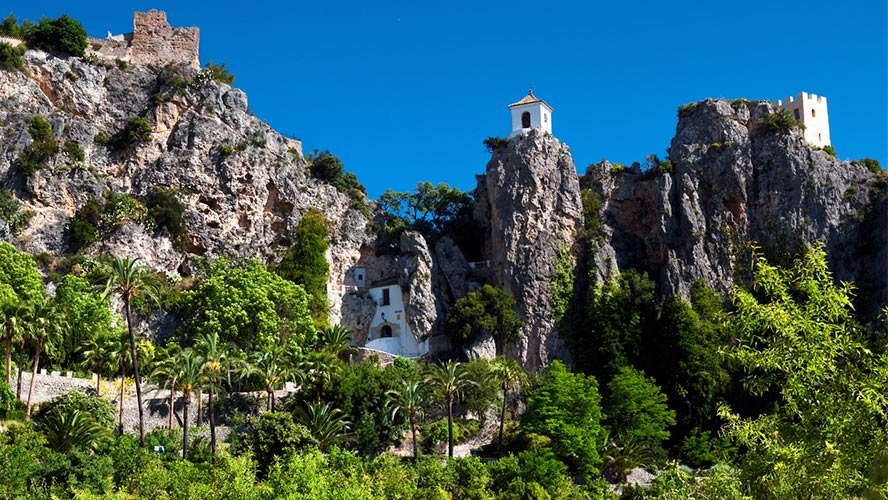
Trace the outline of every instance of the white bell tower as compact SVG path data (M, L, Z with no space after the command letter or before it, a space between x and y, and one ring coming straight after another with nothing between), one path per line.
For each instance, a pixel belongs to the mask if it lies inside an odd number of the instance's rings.
M540 129L550 134L552 133L552 116L553 108L544 101L534 96L532 87L523 99L508 106L511 110L512 120L512 131L507 138L510 138L525 133L533 128Z

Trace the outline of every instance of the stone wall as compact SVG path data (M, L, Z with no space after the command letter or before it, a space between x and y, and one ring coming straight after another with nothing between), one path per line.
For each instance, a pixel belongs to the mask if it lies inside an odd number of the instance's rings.
M89 48L93 54L109 59L119 59L137 65L185 64L199 69L199 27L173 28L168 24L166 13L162 11L151 10L147 12L134 12L133 32L121 35L109 36L105 39L89 38Z

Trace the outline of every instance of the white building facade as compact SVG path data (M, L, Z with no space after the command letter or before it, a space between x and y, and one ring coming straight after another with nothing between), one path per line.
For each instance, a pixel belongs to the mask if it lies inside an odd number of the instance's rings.
M790 96L783 100L777 100L774 104L787 110L800 124L804 125L804 137L807 142L821 148L831 144L828 114L826 97L800 92L796 97Z
M525 97L519 101L509 105L511 111L512 121L512 131L507 138L514 137L535 128L540 129L550 134L552 133L552 118L553 108L544 101L534 96L532 89L530 89Z
M409 328L404 310L402 291L397 281L393 279L372 284L368 291L371 297L377 305L375 314L370 324L365 348L405 357L418 357L428 353L428 340L419 343Z

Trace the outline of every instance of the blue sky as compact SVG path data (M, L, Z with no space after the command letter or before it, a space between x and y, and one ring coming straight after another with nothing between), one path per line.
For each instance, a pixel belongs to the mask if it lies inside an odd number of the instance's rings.
M529 86L553 107L553 134L570 146L579 171L603 158L628 164L654 152L663 158L675 130L677 106L709 97L779 99L804 91L828 97L832 143L841 159L872 157L888 165L888 43L885 0L834 2L747 1L741 2L685 1L663 2L462 2L352 2L348 1L270 2L93 1L89 2L14 0L3 5L20 19L68 14L82 22L92 37L131 31L133 10L164 9L172 25L201 27L201 62L223 63L237 76L234 85L246 91L255 114L285 135L302 138L305 151L327 149L339 156L375 198L386 189L408 190L424 179L472 190L489 157L481 144L485 137L510 133L509 104L524 96Z

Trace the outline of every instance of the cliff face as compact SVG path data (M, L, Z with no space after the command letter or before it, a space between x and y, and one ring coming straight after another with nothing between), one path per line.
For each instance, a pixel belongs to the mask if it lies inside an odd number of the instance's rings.
M553 137L534 129L527 135L513 138L506 147L495 150L484 175L478 176L475 219L482 225L485 234L484 255L488 259L493 283L510 291L516 300L516 313L523 323L519 340L514 345L506 346L506 354L519 360L528 369L540 369L553 359L567 359L568 355L562 339L558 335L553 314L550 280L555 271L555 262L563 247L574 247L583 222L578 177L568 148Z
M61 254L65 247L64 228L76 211L89 200L107 191L141 197L158 188L173 189L186 208L187 241L176 248L164 234L158 234L137 223L129 223L85 250L88 255L109 252L143 259L144 263L162 272L188 274L193 258L226 256L274 261L292 244L292 231L307 210L322 211L330 223L331 320L338 321L344 278L359 257L361 245L369 241L366 217L350 207L346 196L307 175L300 143L281 136L249 112L244 92L201 78L196 70L186 67L172 70L136 66L122 70L112 64L90 64L79 58L57 58L35 50L25 54L29 74L0 70L0 177L3 187L11 190L23 209L36 213L19 238L7 233L5 237L27 252ZM41 114L52 126L54 138L61 144L74 140L84 149L85 161L76 162L59 154L50 158L48 167L28 176L17 167L17 157L31 142L29 118ZM144 117L151 126L150 140L121 150L96 143L97 136L112 137L134 115ZM203 83L182 84L187 80Z
M788 134L765 128L758 121L772 111L768 102L706 100L681 116L670 150L673 173L626 171L613 174L611 164L591 165L583 185L594 189L602 200L600 237L592 246L593 259L599 280L618 270L633 267L648 271L663 293L688 297L691 286L700 279L707 286L726 292L734 283L747 285L748 244L756 245L767 258L784 264L805 245L823 241L837 279L857 282L861 290L873 297L862 304L864 316L872 316L879 303L888 304L888 274L886 192L884 179L855 163L838 161L825 152L810 148L796 129Z

